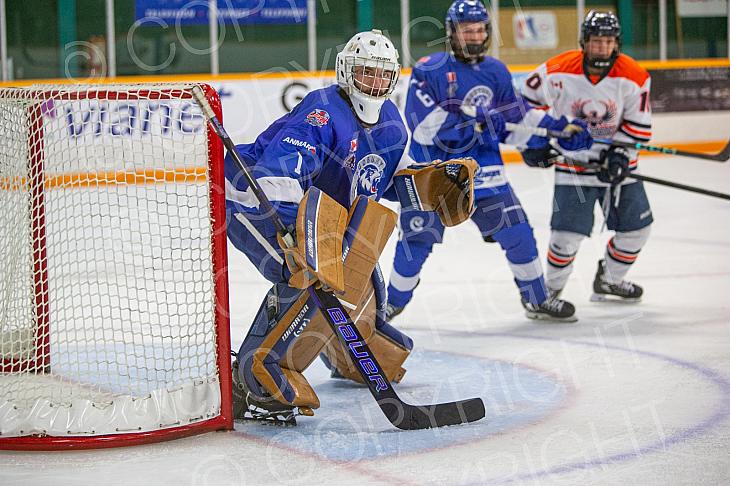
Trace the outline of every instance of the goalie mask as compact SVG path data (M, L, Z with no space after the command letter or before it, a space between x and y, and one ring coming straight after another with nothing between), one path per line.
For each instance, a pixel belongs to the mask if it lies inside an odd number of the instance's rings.
M620 23L616 15L611 12L602 12L591 10L587 15L581 26L581 30L580 45L583 50L584 62L584 68L598 69L605 75L610 71L619 53L621 45L621 28ZM604 56L599 56L591 53L588 44L592 37L611 37L616 39L616 45L611 53Z
M457 58L464 62L477 63L483 60L491 40L491 20L485 7L480 0L455 0L447 11L445 20L446 32L451 53ZM481 29L487 34L481 40ZM472 32L466 32L476 30L480 32L476 34Z
M349 40L342 51L336 57L336 73L338 85L348 96L358 118L363 122L369 124L374 124L378 121L383 103L390 96L394 89L400 72L400 66L398 62L398 53L393 44L381 31L375 30L359 33Z

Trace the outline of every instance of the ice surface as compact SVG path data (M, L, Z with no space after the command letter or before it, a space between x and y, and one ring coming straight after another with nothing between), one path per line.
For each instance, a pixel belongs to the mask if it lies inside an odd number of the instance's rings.
M402 432L390 427L365 389L330 379L319 362L307 372L323 404L313 417L301 417L297 428L280 428L238 423L234 432L216 433L154 445L112 450L51 453L0 452L0 484L116 485L177 484L183 485L274 484L516 484L520 485L577 484L655 485L678 484L730 484L730 217L730 202L646 184L655 219L652 236L629 277L646 288L643 302L636 305L592 303L588 300L597 259L602 256L609 233L599 234L601 220L598 216L594 237L584 242L563 297L576 304L579 321L574 324L541 324L525 319L504 255L496 244L484 244L471 222L447 231L444 244L437 247L422 273L422 282L410 306L394 322L415 340L416 350L406 364L408 371L397 391L413 404L481 396L487 405L487 419L474 424L427 431ZM268 286L241 255L229 248L233 347L238 347ZM530 217L544 261L551 207L552 172L509 164L507 171ZM642 173L730 193L730 165L679 158L645 157L641 163ZM381 262L387 277L390 269L394 243L392 239Z

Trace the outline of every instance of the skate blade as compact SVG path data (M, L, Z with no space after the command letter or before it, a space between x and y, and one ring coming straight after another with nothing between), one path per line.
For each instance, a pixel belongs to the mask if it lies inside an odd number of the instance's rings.
M563 323L572 323L578 321L578 317L574 315L569 317L561 318L549 316L543 314L526 311L526 317L533 320L538 320L546 322Z
M593 293L590 298L590 302L602 302L617 303L632 304L636 303L641 302L641 298L623 298L619 296L603 294Z
M248 413L241 417L236 417L235 422L253 423L270 426L279 427L293 427L297 425L296 418L293 416L285 418L270 416L254 416Z

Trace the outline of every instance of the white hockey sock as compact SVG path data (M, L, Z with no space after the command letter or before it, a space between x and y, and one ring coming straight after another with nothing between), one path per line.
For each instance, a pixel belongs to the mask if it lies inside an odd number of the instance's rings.
M632 265L636 260L642 248L648 239L650 232L650 225L639 230L628 232L617 232L614 236L608 243L606 248L605 259L606 265L604 279L610 283L617 284L624 280L625 277Z
M573 263L581 242L586 236L577 233L562 231L552 231L550 241L547 257L547 270L545 275L546 285L550 291L558 291L563 289L573 269Z
M400 274L393 268L390 278L390 285L397 290L401 292L409 292L413 290L418 284L419 280L419 274L412 276L404 276Z

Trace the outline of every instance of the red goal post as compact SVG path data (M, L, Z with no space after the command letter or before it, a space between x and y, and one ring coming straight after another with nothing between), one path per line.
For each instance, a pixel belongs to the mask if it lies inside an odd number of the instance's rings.
M49 85L0 89L0 249L4 266L0 272L0 449L47 449L112 447L160 441L215 430L232 429L229 317L222 143L209 127L192 95L193 84ZM200 85L213 109L221 117L221 100L210 86Z

